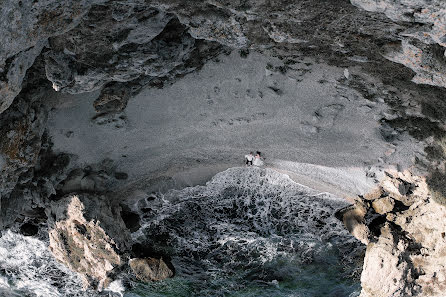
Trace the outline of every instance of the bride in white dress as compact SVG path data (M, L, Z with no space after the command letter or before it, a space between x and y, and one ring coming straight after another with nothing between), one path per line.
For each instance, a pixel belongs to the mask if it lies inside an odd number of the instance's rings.
M264 163L261 157L261 153L259 152L257 152L254 158L253 163L254 166L263 166Z

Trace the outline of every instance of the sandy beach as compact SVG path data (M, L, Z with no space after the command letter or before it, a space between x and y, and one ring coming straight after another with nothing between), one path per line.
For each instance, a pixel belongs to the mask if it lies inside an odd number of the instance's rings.
M125 193L129 189L148 192L202 184L215 174L228 168L243 165L243 156L251 150L260 150L266 158L266 165L287 174L298 182L316 189L347 197L362 193L373 186L373 178L367 181L366 173L374 170L378 179L380 170L398 164L403 168L409 165L410 157L423 152L421 145L408 135L403 134L393 143L386 142L380 131L379 119L388 108L385 103L369 102L356 91L345 86L345 69L326 65L307 59L295 62L285 74L275 69L284 64L280 60L254 52L245 58L234 52L205 65L203 69L161 89L147 89L131 100L124 112L99 117L93 107L93 102L100 93L73 95L55 93L47 100L54 108L50 115L48 127L54 144L53 150L74 156L71 167L80 168L108 160L118 171L127 173L128 179L117 182L113 187Z

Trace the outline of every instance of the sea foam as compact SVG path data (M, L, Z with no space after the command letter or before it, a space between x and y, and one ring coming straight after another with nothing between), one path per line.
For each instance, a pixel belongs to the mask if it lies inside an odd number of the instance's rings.
M44 240L24 236L8 230L3 232L0 241L0 295L7 297L27 296L46 297L89 297L97 296L132 297L155 296L288 296L357 296L360 281L348 278L356 268L364 247L350 235L333 215L335 210L346 205L345 201L326 193L320 193L294 182L287 176L269 169L253 168L231 168L217 175L204 186L191 187L180 190L171 190L154 200L135 203L142 218L141 229L133 234L133 239L152 249L153 253L159 253L170 257L177 273L174 278L161 282L145 284L138 283L129 275L120 275L131 288L125 292L122 279L112 282L108 289L101 292L82 290L82 282L79 276L54 259L48 249L48 243Z

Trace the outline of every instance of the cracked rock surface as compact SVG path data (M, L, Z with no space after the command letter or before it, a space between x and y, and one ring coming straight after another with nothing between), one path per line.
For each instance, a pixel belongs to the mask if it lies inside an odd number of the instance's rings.
M54 255L70 268L83 274L85 284L103 288L113 279L113 270L123 264L122 254L130 249L129 232L139 228L139 222L128 209L121 210L115 199L133 201L155 190L198 183L191 172L197 167L214 172L237 164L240 152L251 146L288 161L310 163L319 166L364 168L366 178L380 184L378 188L358 198L354 205L338 213L349 231L368 247L361 282L363 296L440 296L446 291L444 215L446 164L446 4L443 0L296 0L205 0L57 1L51 0L23 1L3 0L0 7L0 227L16 229L28 237L48 231ZM372 167L387 172L384 179L374 173Z
M446 3L440 0L436 1L393 1L381 0L377 1L363 0L351 0L352 3L368 11L379 12L384 14L395 22L416 23L417 25L408 28L400 33L400 43L397 45L389 46L385 53L385 57L392 61L402 64L412 69L416 74L412 81L421 84L427 84L446 87L446 81L444 75L445 71L446 51Z
M54 257L74 271L79 272L83 278L85 286L96 284L99 290L108 286L110 282L109 275L113 269L123 264L122 253L130 248L129 243L130 235L119 214L120 208L113 204L104 197L83 194L76 196L68 196L51 204L51 209L48 210L50 249Z
M444 232L446 225L443 218L446 214L446 207L434 200L429 193L425 180L408 172L387 172L386 177L377 189L361 198L356 202L356 206L347 208L340 213L345 224L349 228L349 221L354 220L356 228L350 228L353 235L365 243L367 247L361 279L362 289L361 296L441 296L444 292L445 288L443 284L446 273L444 265L445 259L446 242ZM357 229L365 229L366 233L360 233Z
M1 11L3 26L0 54L1 91L2 97L0 112L4 111L18 94L26 71L45 46L47 76L57 90L75 93L102 88L105 83L113 81L129 81L146 76L152 77L165 76L176 67L181 66L196 47L195 43L205 40L233 48L264 47L276 44L287 45L308 50L325 51L324 47L331 47L332 52L349 53L355 47L356 53L352 58L358 61L367 61L370 54L367 50L370 37L378 47L387 46L384 57L403 64L417 72L414 82L444 87L444 49L446 33L444 27L445 4L440 1L370 1L352 0L353 4L369 11L384 13L393 21L389 22L378 15L365 14L355 9L346 1L316 4L308 0L295 3L287 1L245 1L241 2L215 1L133 1L125 2L99 1L70 2L38 1L32 3L11 1L2 2ZM331 31L335 31L337 36L327 44L321 46L314 42L319 40L327 42L327 34L332 38ZM383 21L381 26L375 21ZM188 72L184 69L179 72Z

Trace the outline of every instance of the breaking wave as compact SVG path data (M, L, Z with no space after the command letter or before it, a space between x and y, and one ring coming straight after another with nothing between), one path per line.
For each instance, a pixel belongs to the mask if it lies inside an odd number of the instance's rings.
M360 287L357 275L361 268L364 249L333 216L335 210L348 204L344 201L325 193L321 194L294 182L288 176L269 169L251 168L231 168L217 175L205 185L170 191L153 200L141 200L132 207L142 216L142 227L132 235L141 247L150 247L151 253L169 256L176 270L175 277L162 282L146 284L132 282L127 276L122 276L127 288L125 293L122 281L113 282L108 292L82 291L82 279L52 258L45 241L5 231L0 239L0 296L34 296L39 297L74 296L123 296L128 297L161 296L358 296Z
M334 216L335 210L347 205L346 201L325 193L318 193L291 180L288 176L270 169L250 168L232 168L216 175L207 185L170 191L158 200L140 202L134 208L141 210L144 224L140 231L132 235L144 245L154 248L157 253L171 255L177 277L161 284L141 285L132 291L137 294L131 296L165 296L171 293L175 296L351 296L355 296L360 288L359 283L353 276L361 270L364 249L345 229Z
M82 291L82 281L78 275L56 261L52 256L48 249L48 244L44 241L14 233L8 230L2 233L0 240L0 296L5 297L66 297L78 297L97 296L97 292L87 291Z

